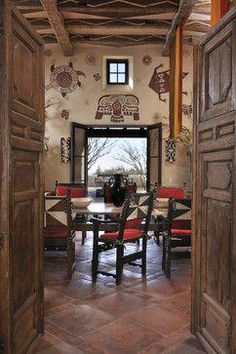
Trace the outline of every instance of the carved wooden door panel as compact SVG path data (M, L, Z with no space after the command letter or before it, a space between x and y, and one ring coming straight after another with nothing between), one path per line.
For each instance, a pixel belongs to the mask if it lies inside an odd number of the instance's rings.
M198 52L198 109L195 127L195 153L194 180L195 190L194 211L193 284L192 329L197 334L208 351L219 353L236 353L236 338L235 334L236 320L235 314L236 302L236 238L235 225L236 211L235 207L236 197L235 188L236 184L235 137L236 97L236 10L228 14L227 18L213 29L200 45Z
M42 153L44 130L44 70L42 41L37 35L33 33L25 20L12 6L10 0L1 0L0 5L0 80L1 84L0 95L0 169L1 173L0 190L0 234L2 241L0 248L0 339L2 351L6 353L25 353L33 346L43 329L43 317L42 248L43 203L42 205L43 185Z

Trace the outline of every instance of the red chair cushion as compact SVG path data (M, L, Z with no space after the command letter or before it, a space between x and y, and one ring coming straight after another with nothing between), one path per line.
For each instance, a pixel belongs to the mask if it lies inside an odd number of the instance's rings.
M125 229L123 237L124 240L130 240L135 239L141 237L142 233L142 231L134 229ZM111 233L106 233L100 236L101 239L110 240L116 240L119 234L118 230L117 232Z
M52 238L56 237L61 238L67 238L68 236L68 228L66 226L60 225L56 226L51 225L44 227L44 236L47 238Z
M167 198L173 196L171 197L183 199L184 197L184 192L183 188L159 188L157 192L157 197L160 198Z
M87 190L84 188L78 188L72 187L72 188L64 186L60 186L59 184L56 189L56 196L66 196L69 189L71 199L72 198L79 198L86 197L87 195Z
M191 235L192 233L192 231L187 229L171 229L172 236L173 235Z
M140 226L142 223L143 219L142 217L138 217L138 218L131 219L126 221L125 225L125 229L129 229L131 228Z

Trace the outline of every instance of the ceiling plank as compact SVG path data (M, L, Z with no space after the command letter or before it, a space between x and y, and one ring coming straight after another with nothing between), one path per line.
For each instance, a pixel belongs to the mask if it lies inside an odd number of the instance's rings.
M166 40L163 51L162 52L162 56L168 56L169 54L169 48L174 37L176 32L176 28L181 24L184 25L186 21L187 21L193 10L196 0L181 0L180 3L178 11L174 17L172 23L171 27L168 33L167 34Z
M123 18L129 16L141 16L145 14L156 14L169 13L176 12L177 7L172 4L157 4L156 6L140 8L132 6L120 6L112 7L114 6L106 7L103 6L99 7L89 7L85 6L71 7L60 7L58 8L60 12L81 13L86 14L107 16L108 17L112 16L113 17L121 17Z
M52 29L56 36L57 40L60 45L65 56L72 56L74 53L74 49L70 41L68 32L65 28L64 24L64 20L62 16L59 12L57 8L57 5L56 0L41 0L44 9L47 13L50 24Z
M83 25L78 26L76 25L67 25L67 31L72 34L85 35L128 35L132 36L139 35L144 36L149 35L151 36L166 35L168 31L169 27L168 25L156 26L152 25L138 26L127 26L107 25L103 26L103 25L99 26ZM49 34L53 33L52 28L47 25L34 25L34 27L38 33L43 34Z

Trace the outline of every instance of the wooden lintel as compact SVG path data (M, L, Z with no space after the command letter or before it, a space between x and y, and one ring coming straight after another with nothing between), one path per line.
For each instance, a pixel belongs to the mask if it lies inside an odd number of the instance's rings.
M44 9L47 13L50 24L54 33L55 33L57 40L60 45L65 56L72 56L74 53L74 49L70 41L68 32L65 28L64 24L64 20L62 16L59 12L57 8L57 5L55 0L41 0Z
M163 51L162 52L162 56L168 56L169 54L169 48L172 41L175 36L176 30L179 25L184 26L185 22L187 21L193 10L196 0L181 0L180 3L179 8L174 18L173 19L171 27L167 35L166 40Z

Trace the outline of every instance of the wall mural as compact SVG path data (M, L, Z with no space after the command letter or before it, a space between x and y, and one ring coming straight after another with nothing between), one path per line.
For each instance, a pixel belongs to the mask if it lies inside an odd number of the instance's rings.
M166 146L165 148L166 162L171 163L175 163L176 161L176 141L174 139L168 138L165 142Z
M152 62L152 57L150 55L146 55L142 57L142 62L145 66L149 66Z
M97 57L92 53L90 53L86 56L85 61L87 64L87 65L96 66L97 64Z
M68 65L64 65L56 66L53 64L51 67L50 83L46 86L46 91L51 89L53 88L57 91L61 93L64 98L69 99L69 98L68 94L73 92L77 87L77 86L81 87L81 82L79 78L79 76L81 76L85 77L85 74L81 71L75 70L73 67L73 63L70 61Z
M62 163L66 163L71 161L71 138L69 137L62 137L61 140L61 161Z
M69 111L64 109L63 109L61 113L61 117L66 120L70 119L69 118Z
M98 106L95 118L99 120L103 118L103 115L110 116L111 122L119 123L124 122L124 119L132 117L135 121L140 119L139 110L139 99L135 95L127 94L125 95L107 95L103 96L99 99Z
M101 75L98 73L97 73L93 75L93 78L96 80L94 81L99 81L101 79Z
M170 92L170 70L166 70L161 72L156 71L160 68L164 66L161 64L155 68L151 79L148 86L158 94L159 98L162 102L166 102L166 99L162 98L162 94ZM183 80L188 74L187 72L183 72ZM183 92L183 94L187 95L187 92Z

